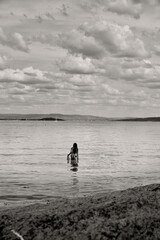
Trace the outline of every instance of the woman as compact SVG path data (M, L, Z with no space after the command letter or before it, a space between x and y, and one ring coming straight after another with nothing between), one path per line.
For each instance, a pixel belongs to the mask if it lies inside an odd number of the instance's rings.
M73 165L77 164L78 165L79 156L78 153L78 148L77 143L74 143L72 148L71 149L70 153L67 155L67 160L69 164L69 157L71 154L71 164Z

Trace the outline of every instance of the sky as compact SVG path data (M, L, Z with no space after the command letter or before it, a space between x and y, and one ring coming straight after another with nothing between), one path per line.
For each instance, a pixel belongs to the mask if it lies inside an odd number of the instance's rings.
M137 117L160 116L160 0L44 0L0 0L0 113L52 113L92 115L110 117Z

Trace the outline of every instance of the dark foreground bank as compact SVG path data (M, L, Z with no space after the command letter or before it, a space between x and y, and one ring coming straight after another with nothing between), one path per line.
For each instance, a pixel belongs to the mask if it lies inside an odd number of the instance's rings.
M160 184L150 185L101 195L76 199L61 199L54 201L48 201L44 204L36 204L28 206L0 210L0 240L16 240L20 239L29 240L58 240L62 239L77 240L101 240L106 239L129 240L133 239L144 240L156 240L160 239Z

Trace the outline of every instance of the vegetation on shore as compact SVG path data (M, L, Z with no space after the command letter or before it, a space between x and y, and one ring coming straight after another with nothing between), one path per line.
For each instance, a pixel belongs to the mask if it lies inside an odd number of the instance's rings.
M19 207L15 209L1 210L0 213L0 232L1 240L17 239L15 234L25 240L49 240L53 239L62 240L108 240L140 240L156 240L160 239L160 184L153 184L147 186L139 187L122 191L75 199L60 199L53 201L48 201L44 204L37 204L24 207Z

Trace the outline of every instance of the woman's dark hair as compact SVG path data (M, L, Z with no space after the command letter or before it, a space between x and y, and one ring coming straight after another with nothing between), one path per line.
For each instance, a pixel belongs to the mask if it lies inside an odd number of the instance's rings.
M77 143L74 143L73 146L73 151L74 155L76 153L78 153L78 148Z

